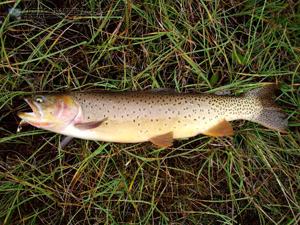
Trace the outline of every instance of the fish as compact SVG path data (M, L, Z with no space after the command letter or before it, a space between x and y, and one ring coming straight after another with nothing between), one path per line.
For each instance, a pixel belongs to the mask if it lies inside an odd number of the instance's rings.
M173 145L174 139L187 138L202 134L217 137L221 137L234 134L232 124L228 121L239 120L248 120L262 125L273 130L286 133L288 124L282 109L275 103L274 96L278 85L274 83L266 83L260 87L249 91L239 96L193 93L181 93L168 89L153 89L146 91L128 91L124 92L108 91L69 92L63 93L37 94L25 99L31 108L33 112L18 112L18 116L24 121L36 127L64 135L82 139L121 143L137 143L149 141L160 147L169 147Z

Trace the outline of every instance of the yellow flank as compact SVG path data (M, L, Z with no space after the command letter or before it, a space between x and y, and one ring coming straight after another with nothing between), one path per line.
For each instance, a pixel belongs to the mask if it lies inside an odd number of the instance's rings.
M39 109L42 116L41 121L46 124L48 116L53 124L53 114L57 117L54 125L52 126L40 124L38 127L66 135L85 139L106 141L113 142L130 143L150 141L157 145L165 147L171 146L174 139L194 136L200 133L217 137L227 135L233 135L233 130L231 125L228 121L243 119L250 120L271 128L278 131L285 132L285 127L288 123L283 119L284 115L281 110L275 103L272 97L277 86L274 84L268 84L251 91L240 97L222 96L217 95L189 94L181 94L163 89L147 91L115 92L73 92L61 94L52 94L33 96L28 102L34 110ZM33 113L20 113L19 116L24 120L30 123L29 114L31 119ZM40 103L36 102L37 98L44 100ZM33 120L37 123L37 117Z

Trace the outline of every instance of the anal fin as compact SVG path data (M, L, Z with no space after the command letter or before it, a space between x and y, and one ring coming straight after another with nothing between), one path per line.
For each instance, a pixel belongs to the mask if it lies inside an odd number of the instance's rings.
M104 122L109 119L107 118L105 118L100 121L89 122L83 123L79 123L74 125L74 127L75 127L80 130L86 130L93 129L99 126Z
M224 120L219 123L216 125L208 129L207 131L203 132L203 134L216 137L221 137L227 135L233 135L233 130L232 126L229 122L224 119Z
M161 147L169 147L173 145L173 132L168 132L168 133L161 135L156 136L149 139L152 143Z

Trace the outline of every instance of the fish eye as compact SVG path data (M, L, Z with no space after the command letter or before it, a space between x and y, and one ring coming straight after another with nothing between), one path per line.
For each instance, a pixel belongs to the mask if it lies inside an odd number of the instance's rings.
M36 97L35 101L38 103L43 103L44 102L44 98L41 96L37 96L39 97Z

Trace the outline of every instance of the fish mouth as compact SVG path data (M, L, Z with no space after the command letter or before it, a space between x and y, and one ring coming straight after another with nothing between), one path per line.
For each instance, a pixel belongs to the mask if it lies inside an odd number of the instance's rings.
M44 122L43 116L39 107L35 105L35 103L31 100L25 98L24 100L26 101L32 110L32 112L18 112L18 114L17 114L21 119L34 126L39 127L48 127L53 125L53 123Z

